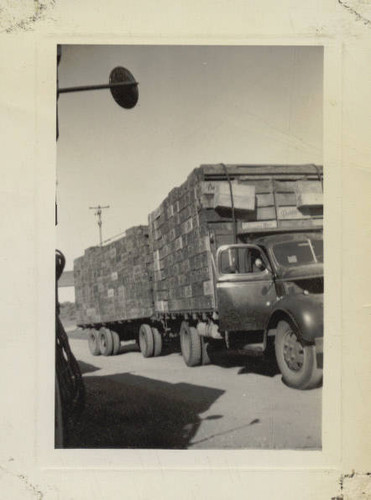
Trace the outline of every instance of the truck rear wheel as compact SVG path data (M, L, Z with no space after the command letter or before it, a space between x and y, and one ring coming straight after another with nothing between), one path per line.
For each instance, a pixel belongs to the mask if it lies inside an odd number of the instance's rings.
M97 356L101 354L99 343L98 334L99 333L94 330L93 329L89 331L88 336L88 341L89 349L92 355Z
M147 324L141 324L139 331L139 345L142 355L146 358L154 356L154 337L152 332L152 328Z
M187 366L191 367L200 365L202 361L202 344L201 339L195 327L189 326L188 322L183 321L181 325L180 334L181 351L184 360Z
M156 357L161 355L162 349L162 337L160 333L157 328L153 327L151 328L154 342L154 347L153 356Z
M113 348L112 353L113 355L117 355L119 353L120 347L120 338L118 333L114 331L111 330L112 337L113 341Z
M108 356L112 355L113 351L113 341L112 334L110 330L106 328L101 328L99 332L99 343L101 355Z
M279 321L277 328L277 332L275 338L275 351L277 363L281 372L283 380L288 386L299 389L310 389L319 385L322 377L322 370L317 368L315 349L314 345L306 345L300 338L295 327L287 321Z

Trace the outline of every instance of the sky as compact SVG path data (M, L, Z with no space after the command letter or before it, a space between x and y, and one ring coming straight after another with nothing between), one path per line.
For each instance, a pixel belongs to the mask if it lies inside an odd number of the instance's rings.
M117 105L108 90L61 94L58 101L59 121L59 138L57 144L57 188L58 210L57 246L67 257L66 269L72 269L74 259L83 254L85 249L99 243L97 219L89 206L110 205L103 213L103 240L116 236L133 226L147 223L147 214L157 208L173 187L181 184L193 169L204 163L254 163L267 164L322 163L323 107L323 51L321 47L235 46L126 46L69 45L62 47L62 57L59 67L59 88L107 83L112 69L118 65L129 69L139 83L139 98L137 106L128 111Z

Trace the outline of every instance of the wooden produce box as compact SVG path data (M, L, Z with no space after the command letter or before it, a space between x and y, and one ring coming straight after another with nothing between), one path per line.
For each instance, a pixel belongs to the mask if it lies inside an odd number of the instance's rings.
M232 206L229 181L232 186L235 216L239 241L243 241L243 234L275 230L281 227L298 228L322 225L323 213L322 207L315 206L302 206L298 203L297 186L300 181L306 190L307 182L322 189L320 176L322 169L313 165L273 165L268 166L254 165L227 165L227 176L224 168L220 165L203 165L193 171L182 185L173 189L157 209L149 215L149 231L153 252L154 278L154 298L156 311L169 313L207 311L213 310L216 305L211 257L220 245L233 243L233 231Z
M83 257L76 259L74 263L74 273L77 315L79 324L104 323L150 317L153 313L152 274L151 256L147 226L138 226L127 230L124 236L102 247L94 247L86 251Z

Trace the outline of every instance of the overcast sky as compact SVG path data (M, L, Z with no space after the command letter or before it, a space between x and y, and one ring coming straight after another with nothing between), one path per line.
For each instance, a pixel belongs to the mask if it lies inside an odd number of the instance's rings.
M194 168L203 163L322 163L322 128L323 52L321 47L121 46L63 46L59 74L59 87L106 83L114 66L123 66L129 69L139 83L139 101L135 108L127 111L117 105L107 90L61 95L59 99L59 118L60 134L57 146L58 210L57 245L67 257L67 269L72 269L74 259L83 254L84 249L99 242L97 220L89 206L110 205L103 213L103 240L108 239L135 225L146 224L148 213L156 208L175 185L180 185Z

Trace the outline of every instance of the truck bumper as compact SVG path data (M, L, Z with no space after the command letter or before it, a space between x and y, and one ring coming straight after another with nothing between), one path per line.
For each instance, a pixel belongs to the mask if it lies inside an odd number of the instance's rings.
M320 337L315 339L316 359L318 368L323 369L323 337Z

